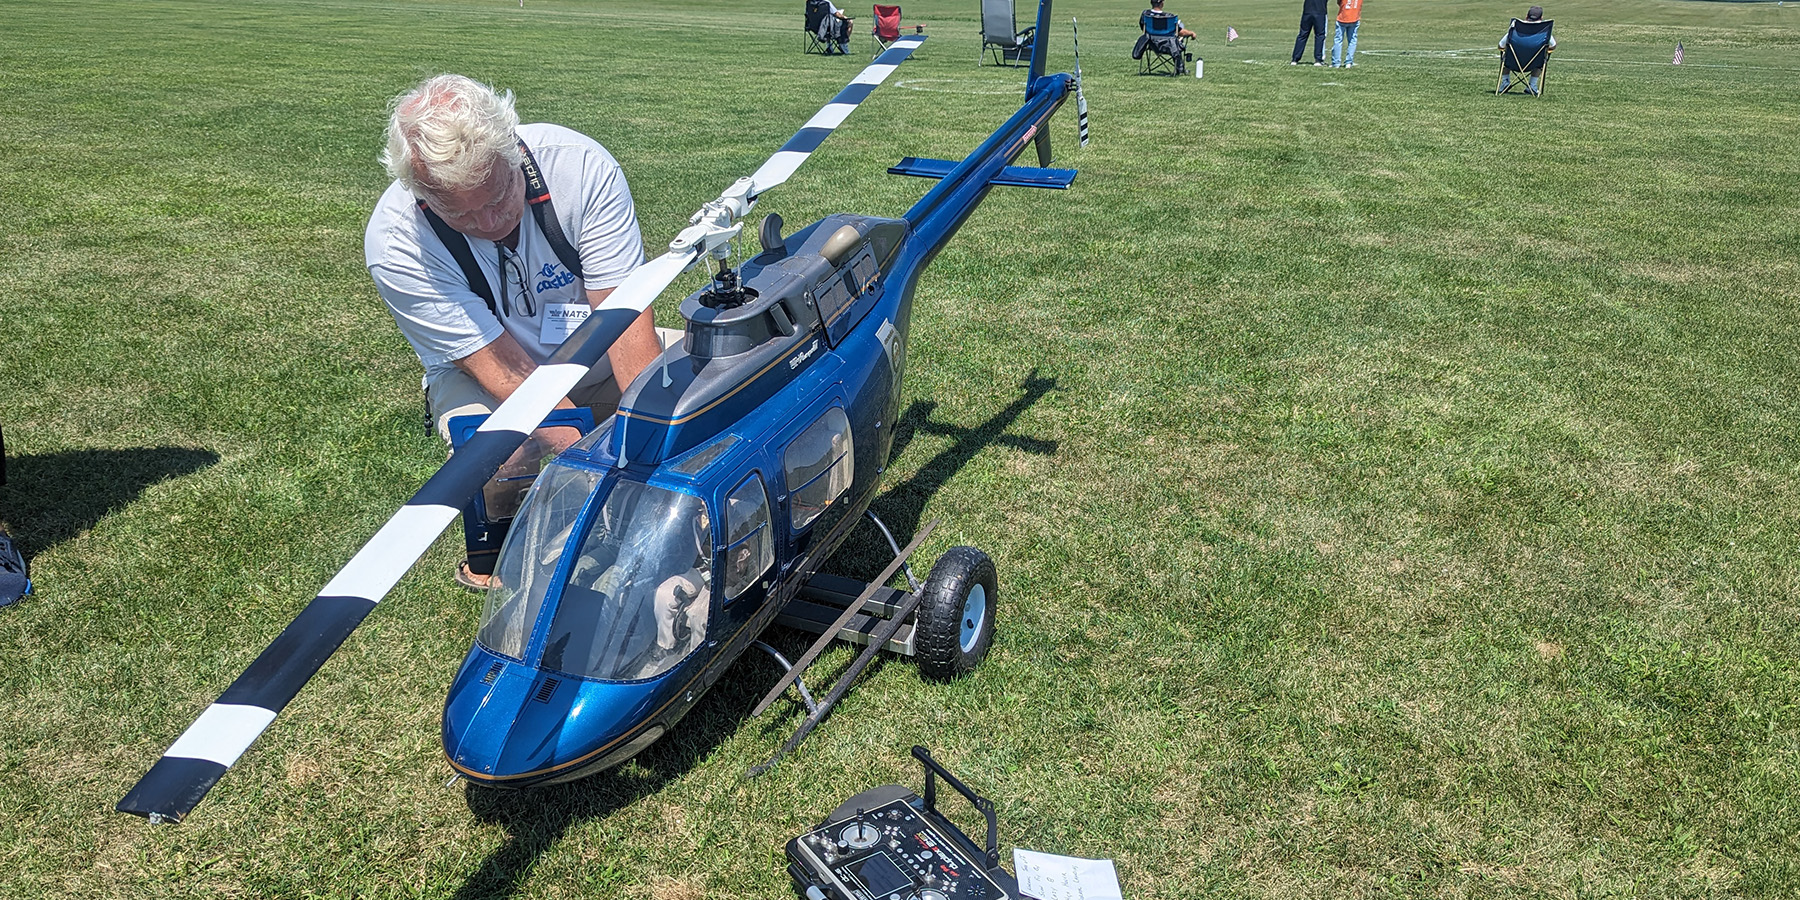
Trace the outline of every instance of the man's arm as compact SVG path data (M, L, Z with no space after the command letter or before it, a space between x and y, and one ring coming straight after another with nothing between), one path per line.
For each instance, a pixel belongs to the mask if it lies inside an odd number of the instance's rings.
M654 318L647 308L627 329L608 351L615 381L622 393L643 369L655 361L661 354L662 348L654 328ZM591 307L596 308L613 292L612 288L596 290L590 289L585 291L586 298Z
M503 332L498 338L467 356L454 360L453 364L476 381L486 392L502 402L509 398L538 366L509 333ZM500 475L516 474L545 457L560 452L581 438L580 430L572 427L560 426L536 430L528 441L502 467ZM576 406L565 396L555 406L559 409L572 409Z
M498 338L469 355L454 361L456 366L475 380L487 392L503 403L538 366L511 335L503 332ZM630 325L625 333L608 351L616 383L622 392L640 372L660 355L661 349L655 332L651 313L647 309ZM547 446L549 453L559 452L579 438L579 432L574 428L559 427L538 430L537 434ZM612 288L584 291L590 307L597 308L612 292ZM556 405L557 409L572 409L575 405L566 396Z

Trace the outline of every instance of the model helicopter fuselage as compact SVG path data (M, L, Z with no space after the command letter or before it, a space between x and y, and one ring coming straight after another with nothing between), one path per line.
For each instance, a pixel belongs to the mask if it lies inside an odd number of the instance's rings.
M515 787L580 778L628 759L672 727L757 637L853 528L880 484L895 432L915 285L923 270L994 184L1068 185L1069 170L1015 169L1007 164L1043 129L1070 89L1068 75L1035 78L1024 107L962 164L909 160L900 165L943 180L900 220L835 214L783 238L765 231L765 252L743 264L736 284L716 282L683 302L686 337L630 385L615 416L545 467L502 552L479 636L451 686L442 721L445 752L458 773L478 782Z

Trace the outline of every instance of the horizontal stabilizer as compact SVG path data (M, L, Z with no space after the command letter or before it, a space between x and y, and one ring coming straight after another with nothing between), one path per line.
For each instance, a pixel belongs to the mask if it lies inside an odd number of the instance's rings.
M988 182L994 185L1059 189L1068 189L1078 173L1075 169L1042 168L1018 166L1008 166ZM943 179L960 163L956 161L907 157L888 169L888 173L935 179Z

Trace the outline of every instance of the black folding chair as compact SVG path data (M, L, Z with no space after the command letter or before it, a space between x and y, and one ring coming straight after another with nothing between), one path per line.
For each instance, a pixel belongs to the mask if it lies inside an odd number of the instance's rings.
M805 43L802 53L817 53L823 55L831 55L837 52L836 47L841 43L845 48L846 54L850 36L848 23L831 15L831 4L825 0L807 0L805 10Z

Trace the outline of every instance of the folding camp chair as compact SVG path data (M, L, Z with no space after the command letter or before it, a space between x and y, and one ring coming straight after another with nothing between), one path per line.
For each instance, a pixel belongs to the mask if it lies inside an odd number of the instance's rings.
M1142 33L1133 51L1133 57L1140 62L1139 74L1159 74L1180 75L1184 72L1185 46L1179 35L1179 18L1165 11L1145 10L1140 17L1140 26Z
M873 7L874 23L871 33L877 48L873 51L877 55L885 50L900 36L901 6L876 4Z
M978 66L984 57L990 57L995 65L1014 65L1029 64L1035 36L1035 26L1020 31L1016 29L1016 20L1013 0L981 0L982 30L982 43L981 54L978 58Z
M847 24L831 15L831 4L825 0L807 0L805 8L805 43L802 53L816 53L829 56L836 52L834 47L841 39L846 48L850 36Z
M1545 72L1550 53L1553 20L1526 21L1514 18L1511 23L1504 48L1501 52L1501 84L1497 85L1496 93L1508 93L1516 86L1522 86L1526 92L1542 97L1545 81ZM1520 73L1521 77L1516 82L1508 77L1513 73ZM1528 82L1534 77L1537 81L1535 91Z

